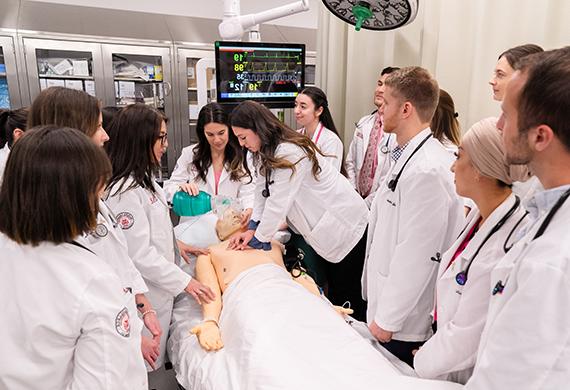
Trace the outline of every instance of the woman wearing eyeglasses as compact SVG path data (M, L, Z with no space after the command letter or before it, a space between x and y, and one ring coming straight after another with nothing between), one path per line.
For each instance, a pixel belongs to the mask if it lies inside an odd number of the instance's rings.
M435 334L415 353L414 367L420 378L445 379L464 384L471 376L475 363L479 342L486 320L487 310L491 294L490 279L491 270L505 254L504 243L512 235L517 235L518 230L524 223L525 211L519 198L512 193L511 187L514 180L523 175L526 169L521 167L512 167L507 164L501 136L496 127L496 118L489 118L476 123L464 136L458 149L456 161L451 168L455 175L456 191L458 195L472 199L476 206L469 213L463 230L456 241L442 257L439 266L434 313Z
M178 260L178 248L184 258L188 259L187 253L206 253L206 251L188 246L175 241L166 198L162 188L155 182L155 173L160 167L160 160L168 145L167 136L166 118L158 111L142 104L137 104L127 107L117 114L109 129L110 141L105 145L114 169L107 189L108 195L107 202L116 213L117 223L122 228L127 241L128 252L147 284L149 291L147 295L159 319L163 331L160 337L160 347L159 354L154 356L155 360L153 368L157 369L161 367L163 362L174 297L184 291L190 294L199 302L209 302L213 297L212 291L188 275L176 264Z

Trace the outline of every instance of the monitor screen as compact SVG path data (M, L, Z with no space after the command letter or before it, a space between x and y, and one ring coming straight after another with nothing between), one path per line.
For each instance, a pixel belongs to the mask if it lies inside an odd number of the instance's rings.
M305 44L264 43L252 42L227 42L217 41L215 45L216 63L217 98L218 103L238 103L245 100L254 100L272 107L290 107L294 105L295 98L300 90L304 88Z

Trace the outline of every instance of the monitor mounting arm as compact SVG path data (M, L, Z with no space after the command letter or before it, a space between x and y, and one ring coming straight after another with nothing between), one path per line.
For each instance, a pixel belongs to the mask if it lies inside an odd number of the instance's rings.
M224 0L224 18L222 22L218 27L220 36L224 40L241 40L245 31L259 24L264 23L269 21L309 10L309 0L302 0L265 11L257 13L244 15L240 15L240 0Z

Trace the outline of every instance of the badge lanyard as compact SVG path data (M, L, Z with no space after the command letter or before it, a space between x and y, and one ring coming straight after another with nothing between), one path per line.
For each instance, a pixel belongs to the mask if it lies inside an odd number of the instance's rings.
M317 144L319 140L321 135L324 128L323 124L320 121L318 125L318 126L315 133L316 133L314 144ZM302 134L306 135L306 133L307 133L305 128L304 128L301 130Z

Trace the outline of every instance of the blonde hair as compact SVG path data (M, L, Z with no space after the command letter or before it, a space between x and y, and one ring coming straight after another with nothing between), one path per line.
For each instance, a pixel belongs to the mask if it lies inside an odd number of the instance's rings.
M495 179L509 186L515 181L523 181L527 179L529 175L526 166L520 165L508 165L506 158L505 151L501 135L497 127L497 118L490 117L482 120L474 124L465 134L460 145L468 154L475 169L484 176Z

